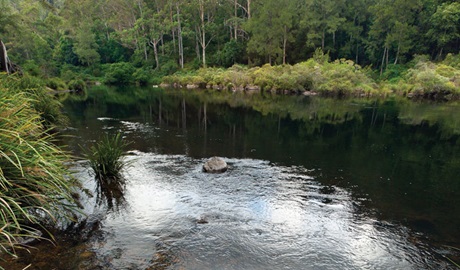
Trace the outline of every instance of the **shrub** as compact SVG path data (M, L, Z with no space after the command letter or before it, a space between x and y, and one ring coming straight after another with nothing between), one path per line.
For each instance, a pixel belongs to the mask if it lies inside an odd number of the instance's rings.
M45 83L46 83L46 86L52 89L60 91L69 89L68 88L68 87L64 81L62 79L58 78L49 78L51 79L47 79Z
M35 61L31 60L27 60L22 66L23 71L24 71L31 76L42 76L42 72L39 66L39 65L36 64Z
M133 78L136 83L143 86L147 85L149 83L151 76L150 72L144 69L140 68L137 68L133 74Z
M405 80L413 86L412 92L413 91L415 95L420 95L435 99L442 98L453 93L455 94L459 92L459 85L460 71L443 64L435 64L429 61L423 59L418 61L413 68L408 70Z
M129 84L134 82L134 79L133 74L135 70L134 66L130 63L124 62L119 62L121 63L108 64L104 67L106 71L105 76L105 82L108 84Z
M68 84L69 90L73 90L78 93L82 93L86 92L87 88L86 82L81 79L73 79L75 80L71 80Z

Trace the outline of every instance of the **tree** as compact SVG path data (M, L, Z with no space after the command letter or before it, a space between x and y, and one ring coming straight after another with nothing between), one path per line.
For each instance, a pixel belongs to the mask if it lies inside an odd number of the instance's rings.
M335 35L340 25L344 23L345 19L343 16L342 11L344 7L344 0L306 0L305 10L304 11L305 13L301 22L301 25L307 29L307 45L312 48L316 48L320 45L322 50L326 52L326 34L331 34L333 41L333 48L335 45Z
M249 53L252 53L263 56L268 58L269 63L281 61L284 65L286 62L287 50L288 42L293 39L293 29L295 25L296 17L298 10L299 3L295 0L290 0L286 2L273 0L269 0L259 3L247 25L248 32L251 34L247 49Z
M445 47L451 44L455 47L454 43L458 43L460 36L460 3L456 2L451 3L444 3L437 7L436 11L431 18L433 28L429 30L428 36L432 38L436 43L439 50L438 56L441 57ZM453 52L458 52L458 48L456 48Z
M384 67L388 66L390 54L390 51L393 54L394 64L397 64L401 55L407 53L413 48L416 37L417 27L415 24L416 16L422 7L421 0L379 0L370 9L373 15L373 23L370 28L368 46L368 50L370 57L376 60L378 52L383 49L380 72L382 75Z
M195 27L196 30L198 43L200 44L202 56L202 63L203 67L207 67L206 56L206 50L210 43L214 37L213 28L215 28L214 22L217 6L218 8L218 2L215 0L197 0L197 6L199 18L199 23Z

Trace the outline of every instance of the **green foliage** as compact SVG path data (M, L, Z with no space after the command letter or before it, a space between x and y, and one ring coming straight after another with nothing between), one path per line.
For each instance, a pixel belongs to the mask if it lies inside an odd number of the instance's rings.
M60 78L50 78L46 80L46 86L54 90L62 91L63 90L68 90L68 87L66 83Z
M137 68L133 74L133 78L136 83L143 86L148 84L150 81L152 77L152 73L147 70L142 68Z
M249 86L257 86L261 89L267 91L289 91L294 92L311 90L328 95L369 95L378 94L378 86L361 67L350 60L341 59L328 64L327 60L328 56L321 53L322 54L317 56L321 63L312 59L295 65L272 66L267 64L259 68L253 68L249 69L245 66L235 65L226 70L215 68L200 69L197 73L177 74L163 78L163 82L172 85L178 85L185 86L189 84L216 86L236 90L243 90Z
M77 92L78 93L86 92L87 86L85 82L81 79L73 79L75 80L71 80L68 84L69 90L73 90Z
M32 76L42 76L42 71L41 71L39 66L33 60L29 60L22 64L22 69L28 74Z
M60 75L66 82L76 79L105 81L109 84L149 83L165 75L198 70L201 66L230 67L237 65L259 66L292 63L294 68L266 68L244 72L232 68L229 72L211 71L214 78L202 77L208 86L241 88L255 83L256 78L268 90L295 89L314 89L314 76L294 67L312 57L320 70L308 70L314 74L327 72L326 63L342 59L352 59L358 65L379 68L381 77L374 79L395 84L406 76L405 71L415 54L430 55L430 60L440 60L447 54L445 65L458 68L458 61L448 53L457 53L460 42L460 4L455 1L407 0L356 0L352 1L316 0L260 1L220 2L213 0L186 2L140 0L133 4L123 0L101 1L96 4L91 0L81 0L55 5L51 11L39 2L20 0L9 1L1 0L0 5L0 31L11 60L20 64L26 73L47 78ZM323 89L355 88L356 84L336 81ZM189 80L202 83L200 78L196 77ZM255 72L261 73L261 78L253 77ZM130 62L137 70L132 69L126 62ZM337 68L345 75L344 67ZM448 62L457 61L457 66ZM120 66L109 67L120 62Z
M405 82L410 85L410 91L412 96L434 99L450 99L459 95L460 93L460 70L451 66L445 64L450 63L455 64L455 57L451 56L445 63L440 63L436 64L426 59L426 57L417 57L415 66L408 70L404 77Z
M71 177L65 164L69 160L69 156L53 143L54 137L46 132L42 120L43 116L34 109L37 103L35 95L26 94L16 87L20 84L10 78L0 77L0 84L0 233L0 249L6 252L15 251L10 249L18 246L21 237L39 238L38 231L32 227L49 225L60 219L68 220L72 219L73 213L76 209L75 201L71 194L73 188L77 183Z
M376 84L367 76L361 71L361 67L350 60L341 59L333 62L324 64L321 69L321 75L314 78L314 88L321 92L337 95L353 95L370 94L376 91Z
M18 77L14 76L8 76L1 79L4 86L18 92L27 94L31 98L30 103L34 110L40 115L43 125L48 129L52 129L67 124L67 119L61 110L62 106L60 102L52 95L46 87L45 82L40 78L29 76Z
M225 67L229 67L237 63L242 63L243 61L242 55L244 55L244 44L241 42L237 42L236 40L232 39L224 45L223 49L216 52L214 56L214 61L212 62L219 66Z
M134 81L133 73L136 71L134 67L131 63L125 62L119 62L121 63L108 64L104 65L105 73L105 82L108 84L123 84L121 85L133 83Z
M449 53L444 60L444 61L441 62L444 64L453 67L457 69L460 69L460 54L453 54Z
M124 149L130 144L125 142L124 142L120 134L112 136L105 134L98 142L87 149L84 149L84 158L88 160L90 166L94 173L97 180L107 183L119 181L122 179L121 174L122 169L129 164L124 160L123 161Z

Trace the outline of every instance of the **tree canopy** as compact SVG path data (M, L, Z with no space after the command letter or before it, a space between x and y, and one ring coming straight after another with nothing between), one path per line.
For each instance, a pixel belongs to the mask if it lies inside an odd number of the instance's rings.
M388 65L408 63L415 55L427 55L433 59L442 59L449 53L458 53L460 46L460 5L457 1L441 0L290 0L283 1L263 0L79 0L72 1L65 0L0 0L0 38L5 44L11 59L27 68L36 67L44 76L59 76L73 67L85 67L97 71L99 66L107 63L130 62L137 68L156 70L165 75L183 68L194 68L210 66L228 67L236 63L252 65L298 63L311 57L319 47L333 59L350 58L360 65L370 65L383 71Z

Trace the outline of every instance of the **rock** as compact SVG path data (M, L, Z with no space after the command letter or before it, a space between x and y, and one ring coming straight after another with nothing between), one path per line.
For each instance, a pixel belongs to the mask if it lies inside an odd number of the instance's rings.
M187 84L186 87L188 89L198 89L199 87L199 85L197 84Z
M215 173L220 173L224 172L228 169L228 165L227 164L222 158L218 157L212 157L208 161L207 160L203 166L203 170L204 172Z
M260 91L260 87L256 85L247 85L245 89L248 91Z

